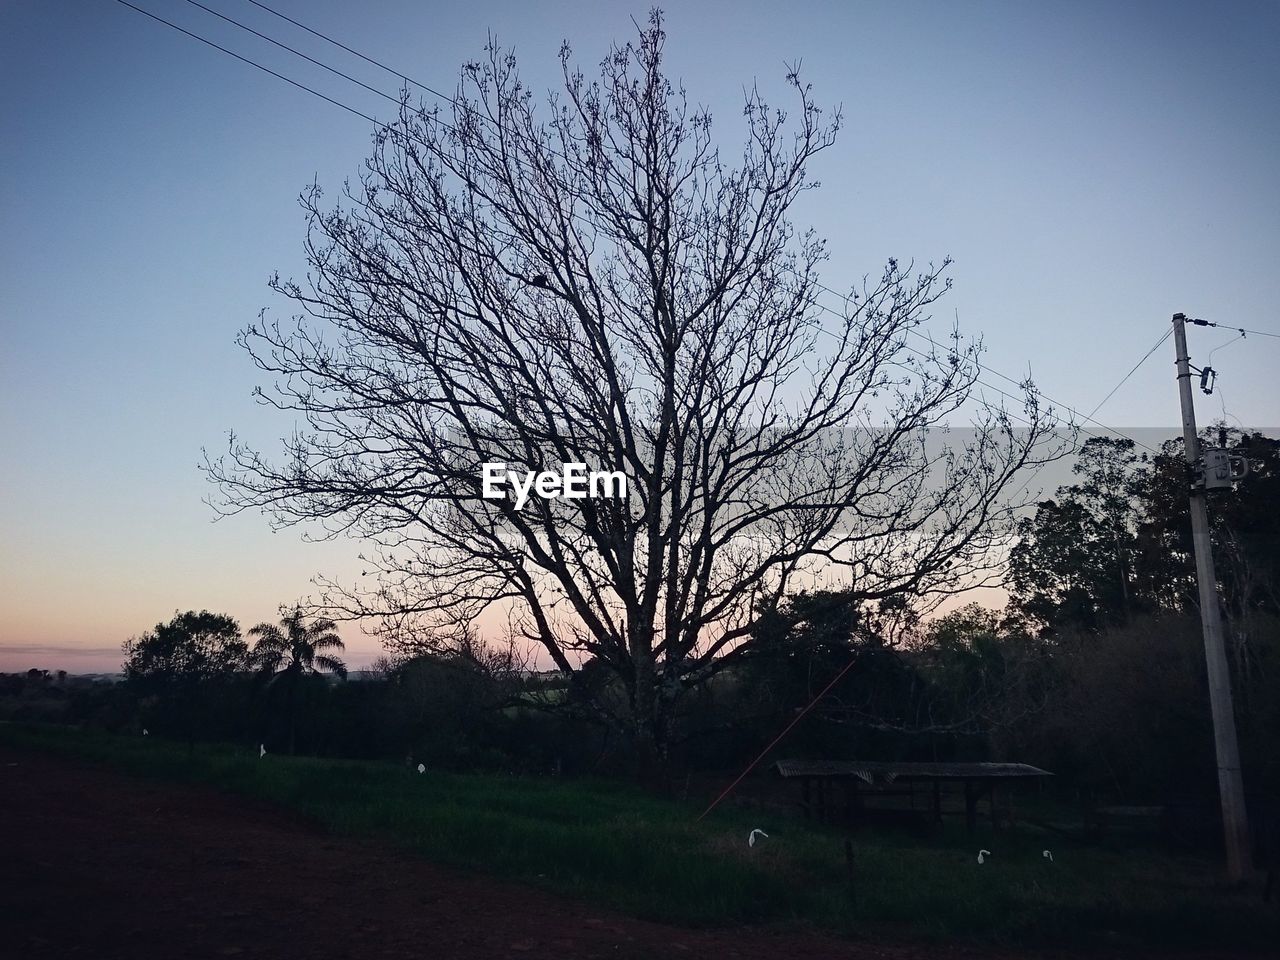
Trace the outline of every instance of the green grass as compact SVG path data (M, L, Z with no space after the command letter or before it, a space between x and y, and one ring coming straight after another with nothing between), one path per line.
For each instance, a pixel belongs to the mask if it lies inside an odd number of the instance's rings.
M224 746L200 746L190 757L185 746L153 738L123 738L59 728L0 725L0 740L14 746L87 758L133 774L209 785L266 800L305 815L337 834L383 839L440 863L478 870L590 900L640 917L691 925L753 924L796 925L865 937L910 937L1040 945L1265 948L1280 939L1280 908L1262 903L1257 889L1238 891L1224 887L1216 864L1193 858L1177 858L1140 848L1106 851L1069 844L1026 828L970 838L958 830L925 841L891 833L855 835L856 897L849 892L841 832L809 829L796 821L726 810L697 825L695 807L648 797L620 783L413 772L393 765L270 756ZM771 838L751 850L745 840L754 826L765 827ZM979 845L994 851L985 865L975 863ZM1055 850L1052 864L1040 855L1046 846Z

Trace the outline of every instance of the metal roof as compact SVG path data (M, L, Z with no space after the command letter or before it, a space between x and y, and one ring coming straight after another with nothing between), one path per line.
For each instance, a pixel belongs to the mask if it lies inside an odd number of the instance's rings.
M908 762L886 761L815 761L780 760L774 766L783 778L804 777L856 777L870 785L877 782L891 783L897 780L930 779L993 779L1053 776L1050 772L1022 763L974 762Z

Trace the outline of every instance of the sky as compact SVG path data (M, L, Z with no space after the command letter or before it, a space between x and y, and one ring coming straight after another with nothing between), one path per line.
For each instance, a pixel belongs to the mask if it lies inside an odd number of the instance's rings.
M254 404L255 368L233 340L263 309L288 310L265 286L270 274L304 275L299 192L314 179L334 194L370 152L371 124L111 0L0 0L0 671L38 667L83 672L117 670L122 641L187 608L227 612L249 627L310 592L314 575L348 577L358 570L356 542L308 542L297 529L274 533L256 513L214 522L200 451L222 449L229 431L268 449L294 425ZM954 288L936 307L931 329L983 335L989 368L1019 379L1029 372L1050 399L1088 413L1165 332L1174 311L1251 330L1280 331L1280 56L1280 3L729 2L673 3L666 12L668 68L716 118L726 146L736 146L743 88L754 83L781 102L787 64L799 61L819 103L844 108L842 138L813 165L823 188L805 196L792 217L828 238L831 256L822 281L837 290L881 269L887 257L923 263L952 256ZM555 84L562 40L587 72L647 14L648 3L583 2L441 3L266 0L271 7L438 89L451 90L461 63L479 56L490 32L517 52L525 80L537 90ZM1199 401L1202 423L1224 414L1251 429L1277 424L1280 340L1197 327L1189 332L1193 363L1215 348L1220 389ZM211 16L185 0L137 0L135 4L373 116L387 117L387 103ZM1179 414L1169 341L1097 413L1110 427L1178 430ZM393 94L400 82L243 0L207 0L205 4ZM349 660L361 666L379 653L376 641L348 627Z

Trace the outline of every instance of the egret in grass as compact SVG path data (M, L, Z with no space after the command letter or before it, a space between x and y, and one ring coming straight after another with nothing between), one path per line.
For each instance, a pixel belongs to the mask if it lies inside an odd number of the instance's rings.
M261 760L266 754L265 745L260 744L260 752L259 754Z
M1053 863L1054 859L1052 852L1049 849L1042 850L1042 857Z
M761 829L755 828L750 832L748 840L749 847L755 847L757 836L764 838L768 838L769 835Z
M980 865L985 863L985 856L991 856L991 851L984 849L980 849L977 856L977 861Z
M417 766L417 772L420 774L425 774L426 770L425 764L419 763Z

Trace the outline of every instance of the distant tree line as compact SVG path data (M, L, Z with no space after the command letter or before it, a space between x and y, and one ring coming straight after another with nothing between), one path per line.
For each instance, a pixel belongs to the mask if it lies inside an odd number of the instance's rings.
M260 623L248 631L252 646L242 637L238 623L227 615L188 611L125 643L124 682L138 701L140 723L149 719L159 732L181 733L189 742L226 729L224 720L238 717L241 723L253 723L262 738L276 740L291 753L296 751L298 713L325 697L325 674L345 679L348 668L337 653L345 648L333 622L322 618L307 620L299 606L285 612L279 623Z
M1003 611L971 605L923 622L907 602L868 604L855 594L823 590L794 594L756 619L750 653L693 690L672 717L667 760L670 771L731 771L746 763L852 660L855 665L778 749L777 755L835 758L1019 760L1055 771L1057 788L1140 802L1186 798L1213 801L1214 763L1185 496L1186 473L1178 440L1150 459L1137 455L1129 441L1098 438L1083 444L1072 483L1039 504L1021 526L1009 562L1010 601ZM295 609L242 635L234 619L207 612L180 614L125 644L125 683L84 685L37 671L0 680L0 713L67 720L190 740L232 740L279 751L424 762L436 766L546 773L605 773L629 771L633 744L600 716L630 696L613 672L589 657L572 678L528 671L512 648L490 646L470 632L448 652L406 644L395 648L358 682L348 682L337 626ZM1212 501L1214 546L1228 631L1246 779L1251 791L1276 791L1280 761L1280 609L1277 605L1277 491L1280 442L1228 431L1227 445L1250 460L1250 475Z

